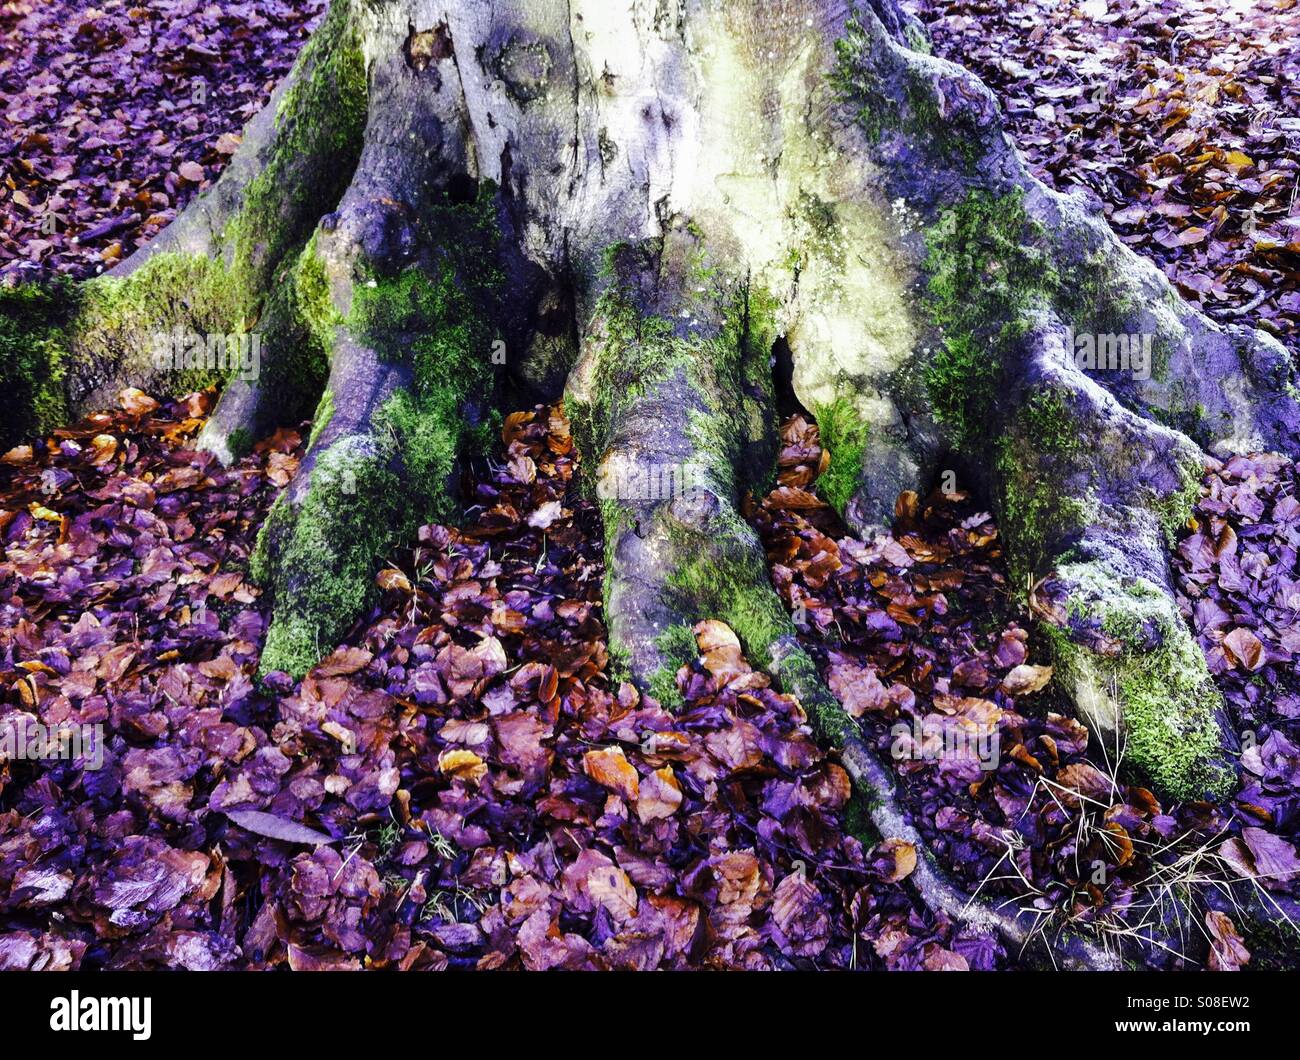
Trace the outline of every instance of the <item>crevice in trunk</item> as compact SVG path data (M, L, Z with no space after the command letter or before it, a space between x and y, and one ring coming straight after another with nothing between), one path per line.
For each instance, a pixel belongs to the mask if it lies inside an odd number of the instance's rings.
M780 334L772 345L772 375L775 410L779 421L783 421L793 415L803 415L809 419L813 418L800 401L793 386L794 360L792 350L785 336Z

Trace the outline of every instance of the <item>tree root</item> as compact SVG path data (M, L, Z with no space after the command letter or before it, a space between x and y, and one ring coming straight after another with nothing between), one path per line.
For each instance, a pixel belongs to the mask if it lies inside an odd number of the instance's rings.
M714 310L693 301L684 327L674 280L681 262L697 249L679 229L659 244L622 251L615 257L613 282L598 301L580 368L566 403L582 430L578 437L590 466L597 466L608 545L606 612L612 655L626 666L631 677L670 707L676 704L676 670L695 656L691 625L714 617L733 628L752 663L766 670L803 704L821 743L837 748L870 818L882 836L906 839L921 853L910 885L927 908L979 931L994 933L1013 947L1026 948L1034 935L1032 924L964 894L946 878L900 807L890 773L860 739L859 729L826 688L769 580L761 542L736 509L743 457L741 432L706 430L706 425L725 415L718 383L744 371L763 330L749 303L728 303L714 290ZM1058 960L1067 967L1117 968L1115 957L1084 936L1064 931L1055 943ZM751 395L762 432L774 438L770 391ZM696 470L668 479L644 467L647 457ZM641 485L652 480L676 486L656 493Z
M461 157L430 152L428 140L411 138L405 123L425 89L418 75L406 69L400 53L376 77L400 126L373 117L355 178L336 211L324 220L307 253L318 255L316 285L326 303L319 313L319 330L328 334L332 370L303 466L272 510L259 541L252 574L273 593L274 611L260 669L300 676L330 649L373 599L375 564L391 546L425 522L452 518L460 466L472 445L491 433L496 381L491 358L501 286L496 197L491 186L468 192L463 184L448 179ZM222 431L257 407L245 394L227 392L234 411L220 422Z
M215 186L197 199L163 233L106 276L57 288L61 308L41 326L43 386L61 416L74 416L116 404L119 391L129 386L168 396L229 382L230 403L248 407L238 418L246 436L255 437L280 420L295 420L310 411L326 371L326 361L300 293L295 266L318 219L338 201L359 155L369 94L357 20L351 0L338 0L269 104L249 125L243 144ZM34 326L20 290L0 297L0 309L7 317L16 305L20 329ZM203 438L227 460L232 454L228 440L208 430ZM39 416L31 428L38 431L58 426Z
M1190 513L1209 453L1269 450L1300 453L1300 413L1285 352L1272 337L1248 329L1218 326L1183 303L1160 271L1125 247L1080 199L1055 194L1029 175L1005 136L992 94L970 72L907 48L896 25L862 9L842 39L835 79L844 108L839 117L864 136L857 149L878 171L899 246L915 248L909 266L925 287L913 333L933 348L919 380L887 359L846 390L865 419L875 450L865 456L859 489L843 513L860 535L884 524L900 479L954 466L994 503L1014 574L1055 650L1059 680L1094 734L1110 746L1122 731L1130 765L1161 794L1182 799L1223 794L1233 781L1226 759L1237 743L1205 662L1174 602L1166 553ZM818 365L844 353L817 344L818 328L804 327L795 337L795 388L806 400ZM927 137L930 165L918 166L909 146Z

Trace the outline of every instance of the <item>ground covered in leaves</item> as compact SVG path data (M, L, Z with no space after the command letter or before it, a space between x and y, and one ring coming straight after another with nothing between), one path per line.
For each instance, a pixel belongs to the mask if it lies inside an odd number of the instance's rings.
M600 517L576 487L574 446L558 408L509 416L500 453L483 468L465 527L428 526L377 575L377 604L348 640L303 681L253 677L268 615L243 570L268 504L296 469L303 433L282 430L229 470L187 448L212 400L203 394L160 408L142 393L125 392L121 409L5 455L1 464L0 725L102 726L102 762L9 760L0 766L0 967L989 968L1016 966L1017 956L919 912L906 887L917 852L897 839L859 841L846 772L812 742L801 706L750 669L731 630L714 621L696 627L700 658L676 676L687 706L673 715L611 676L601 615ZM1215 669L1259 728L1236 802L1169 806L1086 758L1087 730L1062 712L1008 593L996 527L963 496L901 497L895 532L868 545L848 537L815 491L824 458L815 427L797 416L785 425L779 487L749 510L768 548L773 574L836 694L901 778L906 802L927 841L969 889L1037 911L1046 936L1067 922L1091 922L1115 945L1162 914L1162 887L1251 875L1266 889L1293 887L1297 751L1286 735L1296 697L1262 695L1252 676L1293 659L1294 626L1283 621L1294 588L1294 466L1238 461L1215 471L1195 529L1183 542L1183 587ZM1293 563L1277 606L1243 628L1261 564L1224 543L1280 535ZM1250 960L1231 920L1217 913L1189 926L1185 951L1227 968Z
M1300 353L1300 87L1300 7L1295 0L1095 0L1063 4L1052 0L909 0L909 6L924 22L937 54L975 71L999 96L1010 133L1041 179L1061 190L1083 188L1099 202L1122 240L1161 266L1183 295L1215 319L1264 327Z
M242 127L265 104L326 5L323 0L0 0L0 273L32 278L50 271L82 278L115 264L158 233L199 190L216 177L239 145Z
M812 742L801 706L747 666L732 632L717 622L699 626L700 660L677 677L687 706L673 715L610 676L599 607L602 573L598 515L571 487L575 458L566 422L555 409L511 415L504 428L505 450L475 490L472 520L461 530L431 525L376 578L382 598L351 638L300 684L272 674L260 688L254 678L267 613L242 572L267 505L296 467L302 435L283 430L229 470L186 448L210 399L202 395L158 410L143 394L125 394L124 409L5 455L0 484L4 562L0 566L0 723L104 727L102 769L80 761L9 761L0 766L0 967L512 967L543 968L994 967L1002 954L915 914L902 885L916 852L894 841L867 850L845 827L849 777Z

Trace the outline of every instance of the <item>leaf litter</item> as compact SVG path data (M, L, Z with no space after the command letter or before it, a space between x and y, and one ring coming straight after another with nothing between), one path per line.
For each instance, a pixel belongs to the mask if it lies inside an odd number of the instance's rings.
M503 427L504 450L476 485L466 527L427 526L377 574L377 602L342 645L302 681L254 676L268 611L243 571L281 472L296 465L306 432L282 430L229 469L188 448L213 400L210 393L159 406L137 391L124 393L121 407L0 458L0 600L0 724L103 725L102 769L77 760L7 760L0 769L0 966L150 968L718 968L992 966L1002 955L915 911L902 885L916 854L892 841L866 848L847 829L848 774L813 742L802 708L748 666L732 631L715 621L696 627L700 658L678 676L686 707L674 716L611 675L600 608L602 573L598 511L573 488L577 454L558 408L513 413Z

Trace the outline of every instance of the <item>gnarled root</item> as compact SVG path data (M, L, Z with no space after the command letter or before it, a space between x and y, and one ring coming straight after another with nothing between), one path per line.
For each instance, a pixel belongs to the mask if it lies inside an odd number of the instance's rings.
M680 701L674 679L679 667L695 657L692 624L711 617L734 629L751 661L763 668L802 703L821 742L838 749L872 823L881 835L906 839L924 853L926 847L899 804L891 773L861 740L857 726L826 688L769 580L761 543L737 510L740 490L759 483L754 455L766 453L769 469L774 435L770 389L763 384L771 332L757 309L758 296L739 282L683 296L682 263L700 250L680 228L673 228L662 241L618 253L612 282L598 301L566 401L588 464L597 467L608 545L606 608L612 655L626 665L632 677L669 706ZM922 904L975 930L995 933L1013 948L1025 948L1034 936L1032 916L1005 913L960 891L929 856L920 857L911 884ZM1053 943L1054 958L1066 967L1116 968L1116 959L1091 939L1064 932ZM739 409L727 403L737 392L746 395Z
M374 112L356 176L335 213L325 218L311 246L319 289L329 301L319 315L333 357L329 382L316 417L309 452L295 479L276 503L262 532L252 573L273 592L274 610L260 669L301 675L331 648L371 601L376 563L390 547L424 522L453 516L459 467L474 440L489 432L496 385L492 354L501 289L495 189L454 178L460 139L442 136L445 123L428 101L419 74L406 68L399 53L375 75L386 96L386 109ZM424 138L409 134L413 114L426 124ZM233 394L239 411L247 407L243 395Z

